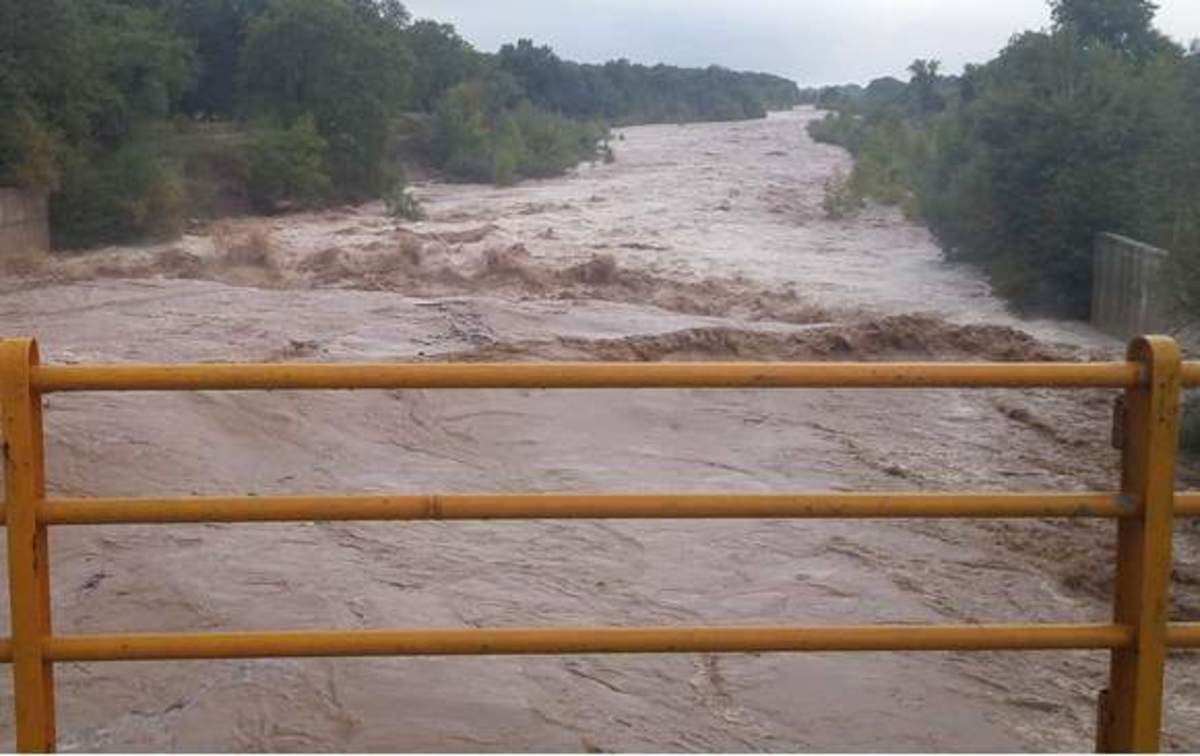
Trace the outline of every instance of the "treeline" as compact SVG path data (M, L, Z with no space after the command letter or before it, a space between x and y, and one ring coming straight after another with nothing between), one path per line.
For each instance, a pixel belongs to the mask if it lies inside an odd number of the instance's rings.
M0 182L49 190L56 245L77 246L175 234L187 215L215 214L242 208L269 211L386 196L403 213L419 212L404 188L403 159L426 159L455 178L501 182L559 174L584 161L613 158L607 141L610 124L752 118L796 104L800 94L794 83L774 76L615 62L600 66L574 64L525 39L492 55L477 52L448 24L412 19L399 0L3 0L0 13Z
M931 227L949 259L980 264L999 292L1027 312L1086 317L1090 301L1093 243L1098 232L1115 231L1170 249L1184 301L1200 302L1200 109L1200 49L1185 50L1152 27L1156 7L1147 0L1053 0L1053 26L1049 30L1017 34L994 61L966 67L961 76L942 76L936 61L916 61L909 82L880 78L866 87L830 87L816 94L818 103L832 112L809 126L813 138L846 146L856 157L852 175L827 187L826 209L835 214L853 212L864 198L898 204Z
M518 79L536 106L574 117L603 119L608 122L626 125L644 123L737 120L764 117L768 111L790 108L800 103L800 92L795 82L769 74L736 72L716 66L700 69L689 69L664 65L648 66L631 63L623 59L600 65L580 64L559 59L548 46L536 46L529 40L521 40L515 45L505 45L498 54L498 66Z

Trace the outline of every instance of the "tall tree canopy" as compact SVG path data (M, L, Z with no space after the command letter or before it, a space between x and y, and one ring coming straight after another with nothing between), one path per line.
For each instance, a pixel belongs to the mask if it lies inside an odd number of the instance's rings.
M190 44L170 32L168 20L161 10L108 0L10 0L0 5L0 179L52 188L57 184L66 155L98 146L117 146L126 139L140 121L167 115L193 79L195 60Z
M585 118L604 118L621 123L633 123L710 120L732 120L763 117L769 109L789 108L799 103L800 91L794 82L767 74L736 72L715 65L701 69L662 65L648 66L631 63L624 59L601 65L578 64L560 59L549 46L538 46L531 40L521 39L517 43L503 46L496 57L499 66L515 76L527 92L535 105L560 113Z
M181 36L192 41L195 46L200 63L198 75L194 85L184 96L181 106L184 112L194 116L215 117L231 117L235 110L235 77L242 45L249 23L266 8L268 0L171 0L170 13Z
M329 171L334 183L352 197L367 197L380 191L385 177L381 168L388 135L388 119L404 106L412 60L400 34L387 32L393 20L386 16L365 17L356 7L327 0L276 0L249 25L239 65L240 92L247 115L278 119L288 125L304 115L311 115L329 146Z
M1148 54L1165 41L1153 27L1153 21L1159 6L1151 0L1051 0L1052 19L1058 29L1072 29L1084 43L1097 42L1119 51L1138 56Z
M458 34L452 25L429 20L419 20L407 29L407 39L414 61L412 80L411 102L420 109L431 112L435 109L439 100L447 90L457 84L479 75L484 62L482 56Z

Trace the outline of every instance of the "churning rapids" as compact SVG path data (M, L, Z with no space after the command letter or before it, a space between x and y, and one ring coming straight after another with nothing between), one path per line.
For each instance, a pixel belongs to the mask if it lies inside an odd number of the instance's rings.
M806 137L804 108L757 122L627 128L616 143L619 162L509 189L432 183L418 187L430 220L397 225L377 206L215 224L173 244L34 261L0 281L2 332L38 336L47 361L397 360L1080 359L1118 355L1122 347L1080 325L1012 318L973 271L943 264L928 233L887 208L832 222L820 210L824 181L849 158ZM1112 524L1055 521L946 522L598 522L238 525L62 528L52 532L55 626L61 633L249 629L1106 620L1114 552ZM897 392L844 391L404 392L50 396L46 414L50 492L68 496L349 492L956 490L1114 489L1118 459L1108 442L1112 392L986 391ZM1106 677L1106 653L986 653L303 660L60 665L58 672L59 745L65 750L550 750L581 751L834 750L1089 750L1096 696ZM1200 750L1200 661L1179 653L1168 666L1167 747ZM1179 524L1173 612L1200 618L1200 528ZM0 692L0 746L11 747L11 689Z

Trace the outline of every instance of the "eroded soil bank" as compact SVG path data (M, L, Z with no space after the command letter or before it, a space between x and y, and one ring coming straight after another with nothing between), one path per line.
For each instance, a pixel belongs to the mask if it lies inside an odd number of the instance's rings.
M837 223L820 215L823 180L847 158L807 139L803 109L754 123L624 128L616 164L508 189L434 184L419 188L431 220L397 226L378 206L217 224L173 244L60 258L0 279L0 321L6 334L37 334L48 361L316 360L1085 359L1118 355L1122 347L1078 324L1017 321L971 270L943 265L927 233L885 209ZM57 529L53 535L56 628L62 632L472 626L1040 621L1107 619L1113 527L1085 522L605 522L237 525ZM47 408L50 490L71 496L329 492L943 490L1113 489L1117 459L1107 440L1113 392L922 391L405 392L51 396ZM276 661L64 665L59 668L60 739L63 750L1085 750L1091 747L1095 696L1106 676L1104 653L783 655ZM1200 664L1180 654L1169 666L1168 746L1200 749ZM1200 617L1200 532L1189 523L1178 528L1174 610L1179 617ZM11 745L11 715L2 714L0 731Z

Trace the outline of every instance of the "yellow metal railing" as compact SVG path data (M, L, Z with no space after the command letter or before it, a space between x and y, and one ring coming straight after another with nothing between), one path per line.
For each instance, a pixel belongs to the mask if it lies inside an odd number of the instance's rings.
M55 741L53 664L61 662L326 656L622 653L1110 649L1110 685L1101 693L1097 746L1103 751L1156 751L1159 743L1166 648L1200 647L1200 623L1167 623L1173 518L1200 516L1200 493L1174 494L1174 482L1181 388L1200 386L1200 363L1183 364L1176 343L1160 336L1135 340L1124 363L633 364L40 365L35 342L22 339L0 341L0 403L3 413L9 576L12 623L11 638L0 639L0 660L13 663L17 747L24 751L52 751ZM1114 619L1110 623L942 626L427 629L365 631L59 635L52 633L47 528L53 525L322 520L491 520L599 518L1028 518L1075 517L1115 519L1118 524ZM599 495L571 494L47 499L45 494L42 395L53 392L315 389L652 388L1107 388L1124 389L1121 490L1112 492L993 494L852 493Z

